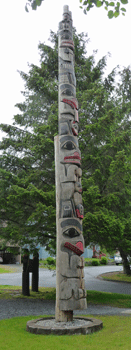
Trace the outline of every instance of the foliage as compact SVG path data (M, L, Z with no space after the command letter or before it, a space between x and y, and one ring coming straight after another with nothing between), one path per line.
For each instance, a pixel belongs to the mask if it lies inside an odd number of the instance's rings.
M81 2L80 8L83 9L84 13L86 14L95 6L98 8L104 6L104 8L107 12L108 18L110 19L114 17L116 18L117 17L121 14L120 13L124 16L125 16L126 8L122 5L124 5L128 4L128 0L121 0L116 2L116 0L112 1L100 0L79 0L80 4ZM37 9L37 6L40 6L44 0L28 0L28 2L26 2L25 9L28 13L29 11L29 10L30 5L32 9L35 10Z
M100 264L103 265L107 265L108 261L108 259L107 258L103 256L102 258L101 256Z
M77 98L79 102L79 114L80 120L79 141L82 157L82 180L85 215L83 222L85 240L86 246L90 243L98 243L101 247L105 246L108 251L118 249L122 257L126 271L130 274L130 267L126 257L131 254L131 176L131 122L130 118L131 108L131 72L130 67L124 68L120 73L118 70L117 82L115 81L117 70L114 69L107 77L104 76L107 58L103 57L99 62L95 63L95 53L87 58L86 49L88 39L84 32L78 35L74 29L75 57L75 70L77 85ZM40 66L29 64L29 74L19 72L25 83L24 102L16 104L20 112L15 116L13 125L0 124L0 129L6 133L1 143L0 148L3 153L0 156L0 217L1 229L0 236L5 239L5 243L9 240L34 249L40 244L45 246L53 255L55 251L56 225L55 220L55 177L54 154L54 136L57 132L58 104L57 98L58 94L58 39L57 34L51 32L51 46L39 43L40 61Z
M29 12L29 8L31 5L32 10L36 10L38 6L40 6L44 0L28 0L28 2L26 2L25 8L26 12Z
M46 260L48 265L56 265L56 260L54 258L50 257L49 256Z
M125 15L126 10L124 6L122 6L128 4L128 0L122 0L115 2L117 1L111 1L101 0L103 1L95 0L79 0L82 5L81 4L80 8L84 9L84 13L87 14L89 10L95 6L98 8L104 6L104 8L107 12L109 20L110 19L114 17L116 18L117 17L122 13L122 15Z
M100 264L100 263L99 259L93 258L91 262L91 265L94 266L99 266Z
M56 268L56 259L55 259L51 257L47 257L47 258L43 260L40 260L39 264L40 262L40 267L42 268L46 268L55 270Z
M9 240L13 243L17 243L21 246L30 247L30 251L34 250L38 244L44 245L51 253L55 251L56 226L55 213L55 177L54 154L54 136L57 132L58 122L58 38L56 34L51 32L51 39L52 47L39 43L40 59L40 67L33 64L29 65L29 73L19 72L25 83L25 90L23 93L25 101L16 105L19 109L19 114L15 115L13 125L1 124L1 128L6 134L1 143L0 148L4 153L0 156L0 208L1 236L5 242ZM86 80L82 78L86 76L88 81L89 70L93 78L95 72L94 61L93 57L85 59L87 38L83 33L78 36L74 30L76 66L76 74L78 78L78 88L82 90L86 88ZM81 68L84 70L81 75Z
M57 40L54 35L55 46L53 50L48 46L42 44L38 45L41 52L41 68L31 65L30 70L28 75L21 72L20 73L25 82L26 88L24 94L26 102L17 104L21 113L14 116L14 125L0 125L4 132L5 131L7 135L2 142L0 148L4 151L0 161L0 185L1 201L0 205L1 223L3 234L5 241L10 239L13 243L18 242L22 246L30 246L30 251L35 249L38 243L48 247L54 254L55 244L55 177L54 154L54 135L57 131L57 118L58 112L57 97L58 85L57 81L58 67L57 58L58 54L57 47ZM52 239L52 245L49 244ZM4 224L8 221L8 225Z
M99 243L102 247L104 244L108 251L118 249L123 259L126 272L130 274L130 270L126 255L130 255L131 246L130 215L131 191L130 170L131 172L131 146L130 142L131 134L131 122L130 118L131 104L130 100L131 84L131 72L129 67L120 73L121 81L116 86L114 83L115 71L104 83L97 81L92 88L86 91L83 95L83 101L81 106L84 110L86 123L81 133L81 141L80 145L82 150L84 167L83 172L83 197L85 210L84 225L85 238L87 246L90 242Z

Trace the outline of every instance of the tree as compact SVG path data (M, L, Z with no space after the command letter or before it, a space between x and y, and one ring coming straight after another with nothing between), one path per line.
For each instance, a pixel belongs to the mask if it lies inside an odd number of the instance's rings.
M131 197L130 174L131 155L130 142L131 82L131 74L130 67L118 73L120 79L115 82L116 70L111 71L108 77L104 77L106 65L106 57L103 57L96 65L94 54L87 58L86 49L88 38L82 33L78 35L74 29L75 57L75 70L77 85L77 96L79 104L80 129L79 136L79 145L82 153L83 181L83 197L85 212L83 224L86 244L93 243L98 243L109 249L119 249L123 258L126 269L130 274L130 269L126 257L131 254L130 209ZM15 116L13 125L0 124L0 129L7 133L1 143L0 148L3 153L0 156L0 206L1 238L18 242L22 246L29 243L33 250L39 243L46 246L48 250L54 250L56 233L55 222L55 176L54 153L54 136L57 132L58 104L57 100L58 92L58 41L57 34L51 32L51 39L52 47L39 43L40 59L40 67L32 64L29 67L29 73L19 72L25 83L24 102L16 104L21 112Z
M82 107L87 105L87 112L86 116L87 124L81 134L81 146L84 151L84 162L83 195L85 211L84 224L84 228L86 244L91 242L98 243L109 251L119 249L122 257L124 266L126 273L130 274L130 267L126 256L131 255L131 231L130 229L131 215L130 207L131 203L131 182L130 178L131 164L131 147L130 143L131 137L131 122L130 118L131 108L130 96L131 90L131 72L129 68L120 73L122 80L118 86L113 85L113 75L106 80L103 86L97 82L95 92L94 87L88 91L84 97ZM108 82L111 78L112 83Z
M32 9L35 10L37 9L37 6L40 6L44 0L28 0L28 2L26 2L25 8L26 12L29 12L29 7L31 6Z
M86 14L95 6L98 8L104 6L104 7L107 12L109 18L118 17L122 12L122 15L125 15L126 10L123 6L124 5L128 4L128 0L121 0L116 2L116 0L112 1L100 0L102 1L96 0L79 0L81 4L80 8L83 9L84 9L84 13ZM25 8L28 13L29 6L31 6L33 10L36 10L38 5L39 6L40 6L44 0L28 0L28 2L26 2ZM121 6L122 3L122 7ZM110 9L111 7L111 11Z
M49 249L55 248L55 239L56 235L55 224L55 176L54 153L54 135L57 134L58 122L58 45L58 40L57 35L51 32L51 40L53 47L42 44L39 45L40 55L41 60L40 67L33 65L29 65L29 73L20 72L21 77L25 82L25 90L23 93L26 101L16 104L20 111L20 113L14 116L14 121L13 125L7 125L1 124L1 129L7 134L1 143L0 148L3 152L0 158L0 203L1 235L6 241L11 240L16 243L17 241L22 246L29 243L33 250L39 242L44 245ZM95 63L93 57L86 58L86 44L88 40L84 34L78 35L74 32L75 48L76 72L78 83L78 89L86 89L86 84L85 76L89 80L88 75L92 81L97 79L97 73L95 77Z
M1 228L1 235L7 240L11 239L14 242L18 242L23 246L28 243L33 250L39 243L50 246L50 240L52 240L52 247L55 246L55 181L54 150L54 135L57 131L57 116L58 112L57 99L57 92L58 88L57 77L58 73L57 60L58 55L57 50L57 40L54 35L54 49L42 44L40 45L41 55L41 68L31 64L29 74L20 73L25 82L26 89L24 93L25 99L24 103L16 104L21 112L14 117L14 121L13 125L1 125L2 130L6 132L7 136L1 143L0 148L4 151L0 161L0 174L1 180L0 185L1 199L0 203L1 211L1 223L9 222L7 226Z
M110 1L102 0L103 1L95 0L79 0L82 5L81 4L80 8L84 9L84 13L87 14L89 10L95 6L98 8L99 8L103 6L107 12L108 18L110 19L114 17L118 17L122 12L122 15L125 15L126 9L122 6L128 4L128 0L121 0L116 2L115 0L114 1Z

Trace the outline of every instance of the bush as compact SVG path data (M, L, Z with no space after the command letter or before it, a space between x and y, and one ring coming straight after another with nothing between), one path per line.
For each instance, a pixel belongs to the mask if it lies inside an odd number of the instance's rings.
M54 258L50 257L49 256L46 260L47 265L56 265L56 262Z
M92 260L88 260L90 261L85 261L84 266L91 266L92 264Z
M99 266L100 264L99 259L93 258L91 262L92 266Z
M100 264L103 265L107 265L108 261L108 260L104 255L102 258L101 256Z

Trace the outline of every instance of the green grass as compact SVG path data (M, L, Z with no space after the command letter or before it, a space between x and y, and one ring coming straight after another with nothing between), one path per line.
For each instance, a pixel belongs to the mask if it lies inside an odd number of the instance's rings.
M5 273L11 273L11 269L4 267L0 267L0 274Z
M30 295L29 297L25 296L22 295L22 288L20 287L3 285L1 286L0 284L0 299L14 299L18 298L27 299L33 299L50 300L55 300L56 296L56 289L54 288L45 288L43 287L39 288L39 292L32 292L30 289Z
M102 278L106 280L116 281L125 282L131 283L131 276L129 276L125 274L122 272L112 272L108 273L101 275Z
M122 294L114 293L110 293L94 291L87 291L87 304L104 305L113 306L111 307L116 307L131 308L131 295Z
M38 349L45 350L96 350L120 350L118 349L127 350L131 350L131 318L122 316L108 316L96 317L97 319L101 319L103 322L103 328L101 331L88 335L75 335L71 336L65 335L61 336L49 335L37 335L26 332L26 325L27 321L32 319L41 318L42 316L30 316L26 317L19 317L0 321L0 350L24 350L22 349L34 350Z

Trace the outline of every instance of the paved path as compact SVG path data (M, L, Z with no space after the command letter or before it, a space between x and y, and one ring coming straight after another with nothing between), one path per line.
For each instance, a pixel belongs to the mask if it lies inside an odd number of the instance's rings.
M32 315L30 316L50 315L54 315L55 313L55 301L49 300L51 301L45 300L37 300L21 299L11 300L7 299L9 300L0 300L0 320L15 317L25 316ZM97 305L89 305L86 310L77 311L77 310L74 311L74 315L90 315L94 316L109 315L131 316L131 309L119 308L107 306Z
M42 300L36 300L22 299L14 300L0 300L0 319L10 318L18 316L37 315L55 315L55 302L51 300L52 301ZM120 283L105 281L99 279L99 275L103 273L114 271L121 271L123 266L104 266L102 267L85 267L85 284L87 290L92 290L119 293L131 294L131 284L127 283ZM82 314L95 316L100 315L120 315L131 316L131 309L120 308L116 308L108 306L94 305L89 305L86 310L79 311L75 311L73 315L78 315ZM22 277L21 274L22 270L22 266L15 266L13 265L8 267L16 271L13 273L0 274L0 284L7 285L14 285L21 286ZM48 270L40 269L39 286L51 287L55 287L56 283L56 277L53 272Z
M85 288L88 290L93 290L107 292L125 294L131 294L131 284L127 283L115 282L111 282L103 280L98 278L100 274L113 271L122 271L123 267L121 266L109 265L107 266L85 267L84 272L85 270ZM0 285L10 285L21 286L22 284L22 264L21 266L17 265L9 265L9 269L10 268L16 269L14 273L10 273L0 274ZM54 272L49 270L39 268L39 286L42 287L55 287L56 285L56 279L55 270ZM31 283L31 273L30 275L30 285Z

